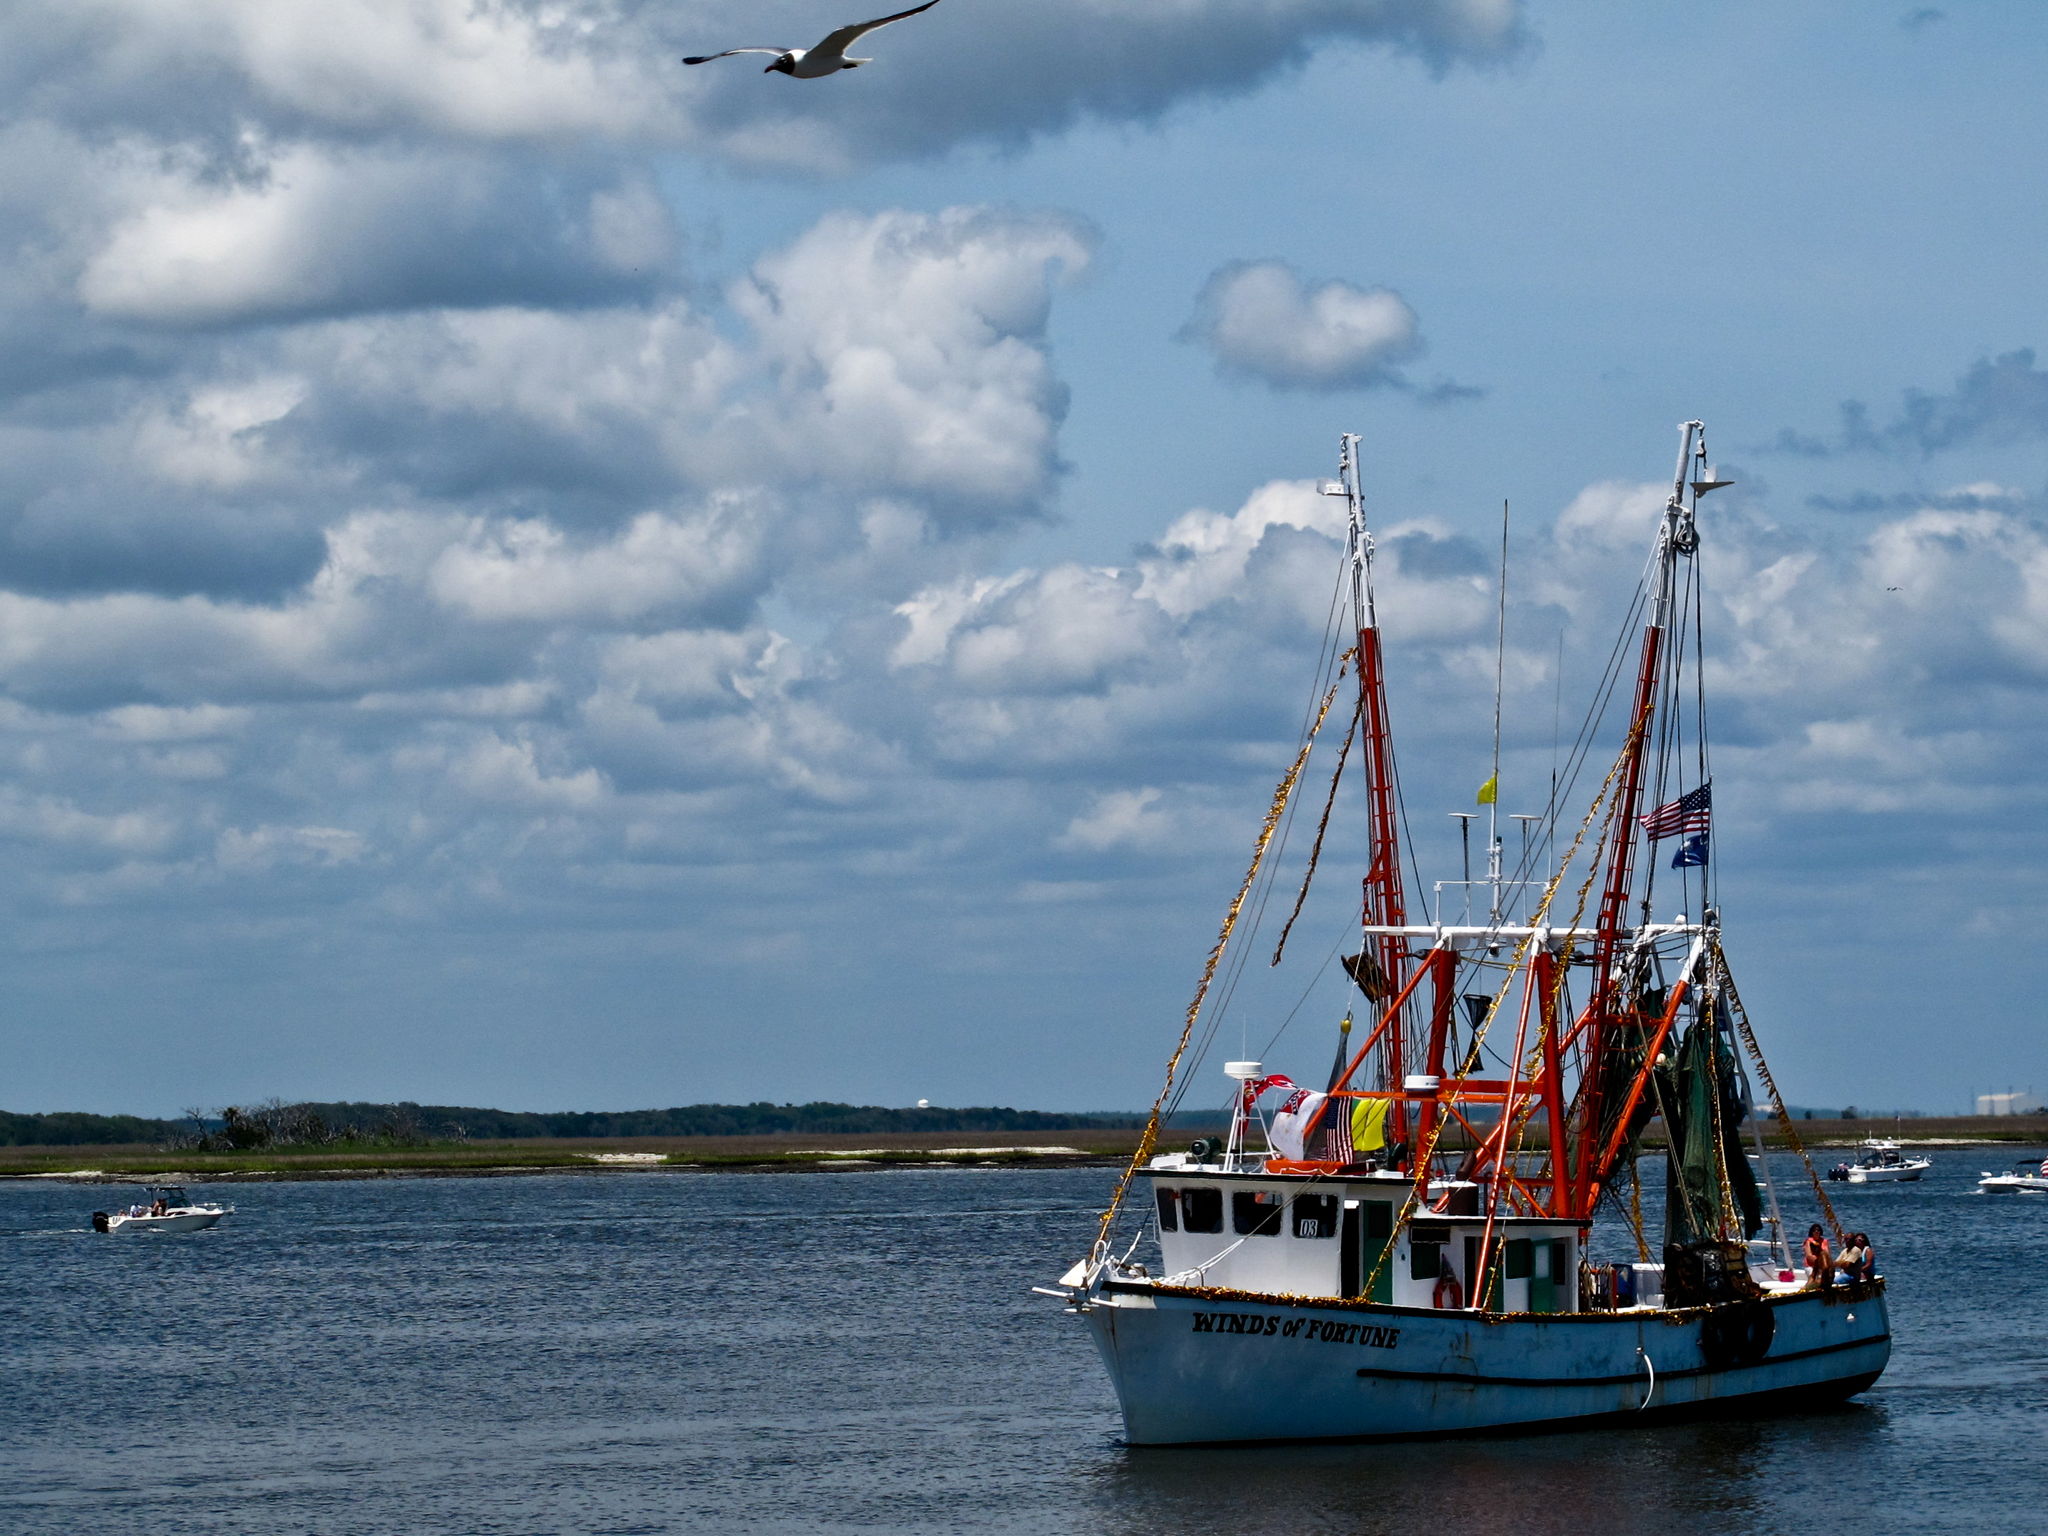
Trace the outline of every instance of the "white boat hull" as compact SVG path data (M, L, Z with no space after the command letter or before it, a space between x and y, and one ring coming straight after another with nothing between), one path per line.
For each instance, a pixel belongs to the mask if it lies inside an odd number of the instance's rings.
M1871 1167L1850 1167L1846 1176L1847 1182L1856 1183L1918 1181L1932 1162L1923 1161L1893 1166Z
M212 1227L230 1213L226 1210L209 1209L181 1211L161 1216L132 1217L123 1215L109 1217L107 1229L110 1233L137 1231L177 1232L200 1230Z
M1122 1404L1127 1441L1144 1445L1430 1436L1719 1407L1844 1398L1871 1385L1889 1361L1890 1335L1881 1283L1803 1292L1713 1309L1498 1317L1367 1304L1285 1300L1119 1284L1104 1287L1083 1310Z
M1988 1175L1980 1178L1979 1191L1986 1193L2048 1193L2048 1176L2030 1175Z

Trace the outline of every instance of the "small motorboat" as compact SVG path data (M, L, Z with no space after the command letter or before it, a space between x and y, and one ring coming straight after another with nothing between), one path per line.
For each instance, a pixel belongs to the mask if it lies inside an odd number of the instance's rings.
M2029 1158L2016 1163L2005 1173L1984 1172L1980 1175L1979 1190L1985 1193L2048 1193L2048 1159L2037 1165Z
M212 1227L233 1211L234 1207L194 1202L180 1186L147 1186L148 1199L116 1212L95 1211L92 1217L93 1230L101 1232L146 1231L194 1231Z
M1841 1163L1829 1171L1828 1178L1853 1183L1917 1181L1932 1164L1932 1159L1924 1155L1904 1155L1896 1141L1872 1139L1863 1143L1863 1149L1855 1160Z

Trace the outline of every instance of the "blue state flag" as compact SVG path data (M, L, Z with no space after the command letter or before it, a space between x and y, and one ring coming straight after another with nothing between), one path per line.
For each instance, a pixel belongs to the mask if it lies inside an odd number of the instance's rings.
M1701 832L1686 836L1675 853L1671 864L1671 868L1704 867L1708 862L1708 833Z

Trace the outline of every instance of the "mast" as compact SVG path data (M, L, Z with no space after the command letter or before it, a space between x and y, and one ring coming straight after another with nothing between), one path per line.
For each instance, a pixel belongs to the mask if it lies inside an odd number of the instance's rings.
M1574 1214L1589 1220L1605 1175L1603 1065L1614 1045L1622 1016L1635 1011L1635 998L1623 995L1639 977L1632 946L1624 953L1623 942L1634 938L1626 923L1633 887L1644 769L1665 660L1665 640L1674 602L1678 561L1698 549L1693 509L1686 498L1688 468L1697 450L1704 453L1702 422L1690 421L1681 425L1681 448L1646 582L1648 596L1634 699L1617 779L1605 850L1606 876L1595 925L1592 992L1585 1038L1586 1069L1580 1087L1571 1184Z
M1357 637L1361 740L1369 809L1369 866L1363 883L1362 926L1369 935L1360 952L1376 964L1378 977L1361 964L1360 985L1381 1008L1387 1087L1400 1088L1406 1071L1406 1041L1397 1015L1403 995L1407 941L1402 935L1383 931L1406 926L1406 912L1399 858L1399 820L1381 644L1373 590L1372 541L1365 523L1358 451L1359 435L1347 433L1340 438L1340 484L1348 509L1353 616ZM1389 1134L1396 1141L1407 1138L1407 1106L1397 1098L1390 1107Z

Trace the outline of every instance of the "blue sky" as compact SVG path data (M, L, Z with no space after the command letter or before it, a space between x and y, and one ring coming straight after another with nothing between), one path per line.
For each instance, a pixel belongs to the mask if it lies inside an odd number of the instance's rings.
M1111 1108L1145 1103L1309 689L1335 547L1313 481L1332 472L1336 433L1361 431L1386 572L1410 815L1442 829L1482 777L1491 685L1489 547L1506 497L1517 529L1506 809L1533 801L1547 775L1559 636L1568 702L1612 637L1683 419L1699 416L1736 487L1707 502L1720 874L1734 964L1793 1099L1955 1109L1975 1090L2048 1085L2023 945L2043 907L2042 707L2048 686L2048 326L2040 289L2043 19L2033 7L1574 7L1495 0L954 0L873 38L874 66L818 83L675 59L732 43L809 39L850 16L822 0L510 3L83 0L0 23L0 827L9 1108L162 1111L273 1094L568 1107L821 1097ZM1271 1059L1311 1073L1326 1057L1336 991L1303 1002ZM1228 1027L1257 1046L1301 998L1245 984ZM1310 920L1340 936L1348 866Z

